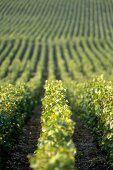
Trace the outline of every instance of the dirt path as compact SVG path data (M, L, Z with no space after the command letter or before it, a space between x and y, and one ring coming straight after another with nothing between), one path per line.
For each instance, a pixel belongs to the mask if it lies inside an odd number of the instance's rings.
M93 137L89 130L85 127L79 118L77 118L75 119L76 123L75 130L73 137L73 140L76 146L78 154L77 153L76 164L78 170L107 170L106 162L106 158L96 146L96 144L94 142Z
M5 170L30 170L28 161L27 156L29 153L33 153L35 150L37 146L37 141L39 137L41 128L40 121L41 109L41 105L37 107L36 107L34 111L34 115L32 117L28 122L23 129L23 134L18 144L13 147L11 151L10 159L7 161L6 165Z
M106 162L106 158L100 151L96 146L96 144L94 143L92 134L89 131L83 124L80 120L81 119L77 118L73 117L73 118L76 122L75 131L73 136L73 140L76 146L77 150L77 155L76 162L75 164L78 170L107 170ZM20 139L18 144L13 147L11 151L10 158L7 162L6 165L5 170L30 170L28 161L27 156L29 153L33 153L35 150L37 146L37 141L40 135L41 127L40 123L41 109L41 105L35 108L34 113L34 114L32 117L24 127L23 130L23 134Z

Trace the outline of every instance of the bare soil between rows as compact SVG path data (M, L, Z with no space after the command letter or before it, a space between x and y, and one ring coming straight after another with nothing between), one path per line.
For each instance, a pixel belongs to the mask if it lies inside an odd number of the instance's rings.
M28 154L32 154L35 150L37 147L38 137L39 139L41 128L40 120L41 112L41 105L39 105L39 106L35 108L34 113L32 117L27 123L24 127L23 129L23 133L21 137L20 138L19 143L15 145L12 149L10 153L10 157L7 162L5 168L5 170L30 170L29 163L27 158Z
M80 119L81 118L74 117L73 119L76 123L75 127L75 131L73 135L73 140L77 149L77 155L75 158L75 170L76 168L79 170L107 170L106 157L106 156L102 154L102 153L97 147L92 134L90 132L84 125ZM37 148L38 138L40 137L41 127L40 121L41 113L42 109L40 104L39 106L35 108L34 113L32 117L23 128L23 134L22 134L18 143L19 144L14 145L10 153L10 156L7 162L6 163L5 170L31 170L30 166L29 168L29 163L27 158L28 154L32 154L35 150Z
M99 149L94 141L93 135L91 133L84 125L80 119L81 118L74 118L75 122L76 122L74 135L73 136L73 140L77 149L77 156L75 158L75 168L76 166L78 170L107 170L106 156L102 153L100 149Z

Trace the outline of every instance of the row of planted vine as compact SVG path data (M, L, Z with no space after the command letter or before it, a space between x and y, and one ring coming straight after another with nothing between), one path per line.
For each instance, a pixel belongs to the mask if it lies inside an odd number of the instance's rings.
M113 166L113 86L112 82L104 79L102 75L93 78L82 83L78 83L74 82L70 83L70 86L67 82L66 84L68 91L68 96L71 106L75 113L77 112L86 126L91 130L94 136L95 140L99 147L107 157L108 169L112 170Z
M42 130L40 136L38 140L38 147L37 149L32 156L29 156L30 164L31 168L35 170L57 169L68 170L72 170L74 169L75 161L75 156L76 150L72 140L72 136L74 132L74 127L75 123L71 120L72 113L68 104L68 102L66 99L66 90L65 90L61 81L46 81L45 88L45 93L44 97L42 101L42 109L43 107L41 118L41 122Z
M41 90L43 73L43 68L44 58L42 57L39 63L38 69L36 66L36 71L34 76L30 78L30 79L26 84L26 76L28 76L27 70L24 71L24 76L22 76L20 82L19 79L14 83L16 84L12 84L10 83L14 82L15 76L11 77L13 78L8 80L10 81L2 81L0 87L0 150L3 154L8 151L11 147L18 139L19 135L22 131L22 127L23 127L27 119L31 117L33 109L38 102L39 104L39 99L41 94ZM2 158L4 158L4 157L1 153L0 158L0 164L2 167Z

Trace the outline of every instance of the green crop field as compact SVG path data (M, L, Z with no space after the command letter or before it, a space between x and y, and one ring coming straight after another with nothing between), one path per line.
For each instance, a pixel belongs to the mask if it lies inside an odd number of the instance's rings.
M96 170L113 170L113 68L113 0L0 0L0 170L8 169L11 170L29 170L29 166L34 170Z

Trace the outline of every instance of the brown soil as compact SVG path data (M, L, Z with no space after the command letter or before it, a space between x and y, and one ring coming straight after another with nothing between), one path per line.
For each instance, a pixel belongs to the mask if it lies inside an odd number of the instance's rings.
M106 158L97 147L93 139L93 135L90 132L83 124L79 118L72 118L74 119L76 123L75 130L73 137L73 140L77 149L77 155L75 159L76 160L75 164L75 168L76 166L78 170L107 170L106 162ZM30 170L28 161L27 156L29 154L34 152L37 146L39 135L40 137L41 126L40 122L41 110L41 105L34 109L34 114L27 124L24 126L23 130L23 134L18 144L13 147L11 151L10 157L6 164L5 170Z
M81 118L76 118L76 122L75 131L73 136L73 140L77 149L77 155L75 159L76 160L75 164L75 168L76 166L78 170L107 170L106 160L106 156L102 154L102 153L97 147L94 141L93 136L90 132L83 124L80 119Z
M34 152L37 146L37 142L40 135L41 127L40 120L41 110L41 106L35 107L34 114L27 124L25 125L23 129L23 133L19 141L19 143L12 148L9 160L7 161L5 169L8 170L30 170L28 161L27 156L29 154Z

